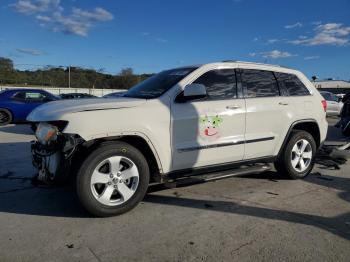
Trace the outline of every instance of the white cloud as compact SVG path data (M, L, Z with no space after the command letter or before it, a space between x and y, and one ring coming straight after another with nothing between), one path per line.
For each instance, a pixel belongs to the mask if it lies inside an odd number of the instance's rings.
M321 45L333 45L342 46L348 43L350 41L347 37L350 33L350 27L347 27L340 23L329 23L325 24L320 24L314 28L315 34L313 37L309 38L297 39L289 42L298 45L306 45L310 46Z
M21 48L17 48L16 51L20 53L36 56L39 56L44 54L45 53L39 50L33 49Z
M91 12L85 11L78 8L73 8L73 10L72 17L73 17L78 20L85 20L91 22L98 22L109 21L113 19L114 17L111 13L102 8L98 7Z
M81 36L87 36L91 28L95 26L96 23L110 21L114 19L114 15L101 7L97 7L91 11L84 10L74 7L70 14L65 14L64 9L61 5L59 0L20 0L11 6L18 12L27 15L35 15L35 19L39 22L41 26L47 27L56 32L62 32L66 34L71 34Z
M256 42L260 39L258 37L254 37L253 40L255 42Z
M323 23L320 21L315 21L310 24L315 25L319 25Z
M36 19L42 22L50 22L53 20L51 18L47 16L38 15L37 14Z
M279 41L279 39L270 39L266 42L269 44L273 44Z
M157 38L155 39L157 42L166 43L169 41L167 39L161 38Z
M257 54L254 52L252 52L248 54L250 57L255 57Z
M265 58L270 58L274 59L281 58L286 58L295 56L297 55L294 55L288 52L285 52L277 50L271 50L273 51L265 52L261 52L260 54Z
M292 29L297 27L301 27L304 25L302 23L298 22L297 23L289 25L286 25L285 28L288 29Z
M60 4L60 0L38 0L34 1L28 0L19 0L19 1L12 5L16 11L25 14L29 14L42 12L46 12L50 10L57 9L61 9Z
M307 56L303 58L305 59L303 60L313 60L318 59L321 57L319 56Z

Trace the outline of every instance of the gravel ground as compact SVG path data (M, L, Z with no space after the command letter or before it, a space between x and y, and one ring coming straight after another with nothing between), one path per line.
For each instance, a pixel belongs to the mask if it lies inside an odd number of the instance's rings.
M146 198L137 208L122 216L104 219L92 218L81 208L71 187L49 189L33 187L30 182L30 178L36 172L31 166L29 143L33 138L28 126L24 125L0 127L0 261L209 261L350 261L350 165L321 158L312 174L302 181L291 181L272 171L257 175L250 175L172 189L157 187L152 188ZM331 126L328 143L345 140L336 129ZM335 119L330 119L334 125Z

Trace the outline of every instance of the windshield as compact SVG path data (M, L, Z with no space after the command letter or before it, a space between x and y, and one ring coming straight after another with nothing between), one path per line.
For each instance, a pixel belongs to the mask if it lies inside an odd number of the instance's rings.
M128 92L124 94L124 97L142 98L149 99L156 98L160 96L192 72L198 68L192 67L186 68L167 70L159 73L151 77L140 83L128 90Z

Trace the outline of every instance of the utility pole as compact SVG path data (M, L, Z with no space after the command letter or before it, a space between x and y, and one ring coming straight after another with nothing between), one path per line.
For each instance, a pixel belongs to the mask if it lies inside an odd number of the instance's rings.
M68 67L69 75L69 88L71 88L71 70L69 69L71 69L69 65Z

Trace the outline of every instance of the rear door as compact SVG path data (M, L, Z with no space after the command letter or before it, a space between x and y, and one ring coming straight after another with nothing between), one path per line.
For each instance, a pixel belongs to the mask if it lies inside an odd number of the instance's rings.
M240 70L246 104L246 132L245 136L246 142L244 159L252 159L273 156L276 148L278 145L280 140L284 138L285 130L288 130L289 124L290 112L293 106L287 97L283 95L282 90L280 90L275 74L271 71L267 71L254 69L243 69Z
M180 103L175 100L171 107L172 115L171 124L173 159L173 170L177 170L214 165L242 160L244 152L245 112L245 100L237 95L237 88L236 73L234 69L217 69L205 73L198 78L193 83L203 84L207 90L207 97L205 98Z

